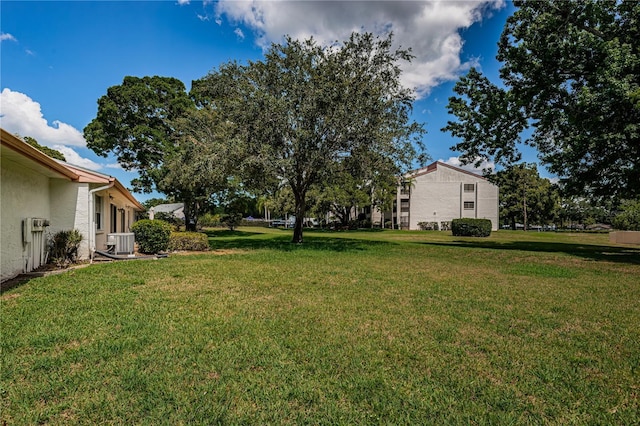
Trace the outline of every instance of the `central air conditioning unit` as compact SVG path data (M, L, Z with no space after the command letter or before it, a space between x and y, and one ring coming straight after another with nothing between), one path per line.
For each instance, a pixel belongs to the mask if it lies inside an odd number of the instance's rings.
M107 235L107 245L110 249L110 251L113 246L113 251L116 255L123 254L128 254L130 255L134 253L135 235L132 233L114 233Z

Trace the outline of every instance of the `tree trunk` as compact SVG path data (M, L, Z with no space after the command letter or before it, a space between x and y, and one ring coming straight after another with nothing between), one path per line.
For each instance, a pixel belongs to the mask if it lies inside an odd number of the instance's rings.
M527 204L526 193L524 197L523 207L524 227L524 231L527 231L528 227L527 207Z
M193 204L189 201L184 201L184 214L185 230L188 232L195 232L197 228L197 207L194 202Z
M303 243L303 225L304 219L306 212L306 194L299 194L294 191L295 205L295 221L292 242L298 244Z

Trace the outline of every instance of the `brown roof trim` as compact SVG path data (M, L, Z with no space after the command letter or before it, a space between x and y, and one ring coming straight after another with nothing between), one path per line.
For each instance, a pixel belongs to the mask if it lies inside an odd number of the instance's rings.
M414 178L436 171L438 167L442 166L474 177L479 179L486 180L486 178L476 173L471 172L458 167L453 166L439 161L437 161L425 167L408 173L407 172L407 176Z
M79 177L75 172L60 164L55 160L13 135L1 128L0 129L0 134L1 144L13 150L35 162L51 170L72 181L76 181Z
M130 192L130 191L123 186L116 178L112 178L115 179L115 188L119 190L129 201L131 201L138 210L142 211L146 210L145 207L140 204Z
M146 210L125 187L114 177L61 162L50 157L28 144L19 138L0 128L1 144L17 152L27 158L55 172L71 181L83 183L108 183L115 182L114 186L130 201L131 201L136 209L142 211Z
M130 201L131 201L138 210L144 211L145 209L135 198L125 186L115 177L98 172L86 169L75 165L65 164L68 167L74 170L80 177L78 182L99 183L114 183L114 187L118 190Z

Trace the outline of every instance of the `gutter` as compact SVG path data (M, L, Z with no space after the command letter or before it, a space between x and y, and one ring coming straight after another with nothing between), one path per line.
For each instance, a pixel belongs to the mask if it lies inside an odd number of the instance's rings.
M89 240L90 260L93 261L94 254L96 250L95 243L96 237L95 239L96 228L94 207L94 193L111 188L115 185L115 180L112 180L109 184L104 186L89 190L89 229Z

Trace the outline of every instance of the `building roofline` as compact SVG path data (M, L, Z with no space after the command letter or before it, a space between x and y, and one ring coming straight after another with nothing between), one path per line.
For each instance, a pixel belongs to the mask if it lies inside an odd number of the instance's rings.
M61 161L52 158L25 142L18 137L0 128L1 144L44 167L58 174L62 177L74 182L85 183L109 183L114 182L114 186L139 210L144 211L145 209L121 183L114 177L90 170Z
M14 135L1 128L0 129L0 134L1 144L17 152L27 158L54 172L71 181L77 181L79 177L74 171L57 162L56 160L43 153Z
M437 161L423 168L408 172L406 176L414 178L428 174L436 171L440 166L448 168L486 181L487 179L481 175L469 171L455 166L450 165L440 161Z

